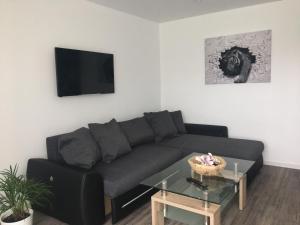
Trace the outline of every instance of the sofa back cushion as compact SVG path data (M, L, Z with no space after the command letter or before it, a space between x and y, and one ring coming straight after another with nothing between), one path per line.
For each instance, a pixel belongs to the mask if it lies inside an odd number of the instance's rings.
M179 134L183 134L187 133L186 130L183 119L182 114L180 110L176 111L171 112L171 115L174 123L176 127Z
M89 130L83 127L70 133L64 134L59 136L58 141L58 151L62 157L65 162L70 165L83 168L88 169L92 168L101 157L100 151L95 141L92 137Z
M103 161L107 163L111 162L118 157L131 151L131 148L127 139L115 119L114 119L109 122L104 124L98 124L94 123L89 125L90 130L94 138L98 144L101 149L102 157Z
M59 139L61 135L54 135L56 136L47 137L46 139L47 155L49 160L54 161L60 163L64 163L64 160L60 154L58 150L58 145Z
M144 113L145 117L149 123L153 130L155 135L155 141L158 142L162 141L163 139L168 137L175 136L177 133L177 129L170 114L166 109L165 111L157 112Z
M119 124L122 130L127 138L129 142L132 147L142 144L145 144L154 141L154 133L152 129L144 117L140 117L142 118L136 118L131 120L120 122Z

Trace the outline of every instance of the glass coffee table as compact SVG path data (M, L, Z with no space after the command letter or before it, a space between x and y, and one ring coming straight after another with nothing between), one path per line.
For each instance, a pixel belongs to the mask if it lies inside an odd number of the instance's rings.
M246 193L247 186L246 182L247 178L246 176L247 172L255 162L253 161L244 160L226 157L221 156L225 159L227 164L224 170L217 176L202 176L192 171L187 159L196 155L200 155L203 153L193 153L176 162L169 167L160 172L153 175L141 182L141 184L151 187L151 189L158 189L159 191L151 197L152 217L152 225L164 225L164 218L170 218L188 224L221 225L221 210L232 200L235 195L239 194L239 209L243 210L246 204Z

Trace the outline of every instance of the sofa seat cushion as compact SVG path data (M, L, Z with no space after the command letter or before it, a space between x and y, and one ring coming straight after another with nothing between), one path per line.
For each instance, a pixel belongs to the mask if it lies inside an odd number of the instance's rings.
M112 198L116 197L128 191L138 185L141 181L165 168L169 166L181 158L182 154L180 150L159 145L155 144L148 144L135 147L132 152L117 159L109 164L100 162L95 166L95 170L102 176L104 183L104 189L106 195Z
M183 155L187 155L193 153L193 152L206 153L210 152L217 155L236 158L256 161L260 157L262 153L264 148L264 144L262 142L258 141L239 139L227 138L207 136L187 134L183 134L183 135L165 140L161 144L162 146L178 148L182 151Z

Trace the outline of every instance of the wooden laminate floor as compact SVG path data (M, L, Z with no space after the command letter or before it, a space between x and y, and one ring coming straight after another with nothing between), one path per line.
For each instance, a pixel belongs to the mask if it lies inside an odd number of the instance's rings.
M229 208L226 211L222 217L222 225L300 225L300 170L296 170L269 166L264 166L259 174L248 189L248 195L247 206L245 210L241 211L238 208L237 198ZM118 225L151 225L151 211L150 204L145 205L117 224ZM51 218L38 214L35 218L35 224L38 225L66 225ZM166 225L183 225L175 221L166 221ZM105 225L111 225L111 221L109 217Z

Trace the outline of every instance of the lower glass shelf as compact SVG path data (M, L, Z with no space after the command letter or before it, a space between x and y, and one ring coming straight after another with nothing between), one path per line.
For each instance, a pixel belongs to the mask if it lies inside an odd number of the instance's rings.
M174 207L168 206L166 211L166 215L165 218L167 219L174 220L181 223L188 225L205 225L205 217L198 214L197 214L180 209ZM226 212L227 207L233 207L233 200L236 195L233 194L229 196L222 202L221 209L221 216L225 210Z

